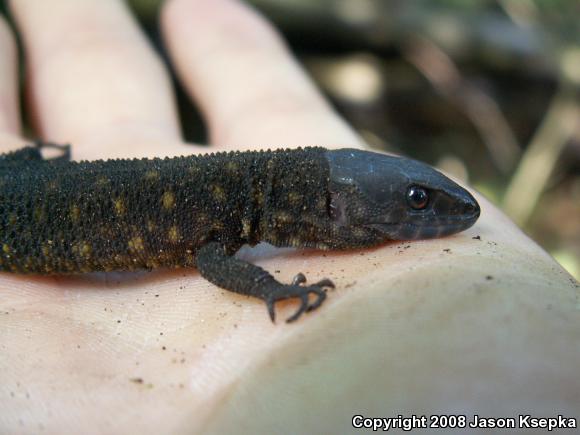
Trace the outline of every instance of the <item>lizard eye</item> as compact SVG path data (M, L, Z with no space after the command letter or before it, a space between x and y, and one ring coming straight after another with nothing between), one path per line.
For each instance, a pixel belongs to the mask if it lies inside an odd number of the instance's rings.
M411 208L416 210L420 210L424 209L427 205L429 200L429 195L425 189L417 186L410 186L407 191L407 201Z

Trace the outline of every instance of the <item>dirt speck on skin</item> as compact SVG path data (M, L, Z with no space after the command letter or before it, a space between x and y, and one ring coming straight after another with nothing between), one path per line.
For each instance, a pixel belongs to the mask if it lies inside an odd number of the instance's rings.
M353 281L353 282L347 284L343 287L346 289L353 287L355 284L356 286L357 281Z
M443 249L443 252L451 253L451 249L447 248L448 249Z
M475 236L471 238L475 240L480 240L481 242L481 236L479 235Z
M493 280L493 276L489 275L487 275L486 278L486 280Z
M131 383L132 382L138 384L143 384L144 382L143 378L137 377L135 378L131 378L129 379Z

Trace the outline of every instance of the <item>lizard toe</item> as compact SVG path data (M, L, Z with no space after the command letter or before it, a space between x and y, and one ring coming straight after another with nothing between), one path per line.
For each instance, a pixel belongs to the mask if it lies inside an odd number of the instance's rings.
M308 311L309 306L308 303L308 292L300 294L301 303L299 309L291 316L285 321L289 323L296 321L304 312Z
M323 279L313 284L313 286L322 287L328 287L332 289L336 288L335 287L335 284L329 279Z
M324 279L316 283L309 286L302 286L306 282L306 278L303 273L298 273L294 278L291 285L282 285L270 293L265 300L270 318L275 324L275 304L279 301L289 299L300 299L300 305L296 312L285 321L291 323L297 320L303 314L314 310L320 307L326 299L326 292L325 287L331 288L335 287L332 281L328 279ZM311 294L317 296L313 303L308 302Z
M269 315L272 322L273 323L275 323L275 305L276 299L272 296L270 296L266 301L266 303Z
M316 298L315 302L309 305L306 311L309 312L314 310L320 307L325 300L326 298L326 292L316 286L311 286L311 291L317 295L317 300Z

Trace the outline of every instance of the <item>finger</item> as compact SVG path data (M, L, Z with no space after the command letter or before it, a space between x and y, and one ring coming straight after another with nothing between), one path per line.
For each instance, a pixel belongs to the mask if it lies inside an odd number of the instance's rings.
M17 60L17 54L16 47L13 35L4 19L0 15L0 134L5 135L19 135L20 129L18 95Z
M77 147L72 149L76 156L130 154L156 152L157 144L179 141L179 133L175 105L167 72L131 16L123 2L115 0L53 0L47 3L34 0L12 1L11 6L25 45L32 103L38 128L45 138L57 142L73 142ZM77 143L84 147L79 149Z
M231 147L235 145L329 145L359 145L360 139L334 112L290 54L273 27L246 5L233 0L172 0L167 2L162 15L162 29L172 58L182 82L197 102L207 121L212 142L220 146Z

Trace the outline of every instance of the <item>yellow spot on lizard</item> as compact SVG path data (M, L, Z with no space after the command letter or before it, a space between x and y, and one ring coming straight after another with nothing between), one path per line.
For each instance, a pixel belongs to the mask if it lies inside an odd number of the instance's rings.
M234 174L239 170L239 165L236 163L232 161L228 161L226 165L226 170L231 173Z
M197 165L193 165L188 168L189 175L196 176L200 174L201 170Z
M104 176L101 176L97 178L96 183L97 186L104 186L110 183L110 181L108 177Z
M169 191L168 191L163 194L162 199L162 204L165 209L169 210L173 208L175 204L175 196L173 192Z
M251 223L249 219L242 219L242 232L241 236L245 238L248 237L249 237L251 229Z
M225 227L224 228L224 223L218 220L217 220L213 222L211 226L212 230L219 231L223 230Z
M160 177L159 172L156 170L150 170L145 173L144 178L147 181L157 181Z
M292 191L288 193L288 200L291 205L296 205L300 203L303 197L304 196L300 193L295 191Z
M152 220L147 220L147 222L146 224L148 232L154 232L156 229L156 225L154 221Z
M75 204L74 203L71 207L70 212L70 217L72 222L74 223L78 223L80 216L80 211L79 207Z
M168 236L170 241L175 243L176 242L180 240L180 235L179 230L176 225L169 228Z
M51 241L49 241L44 244L43 245L41 248L43 255L48 258L51 256L52 245Z
M79 250L80 254L84 257L90 257L90 256L92 252L92 248L90 244L88 242L84 241L80 244L80 248Z
M90 257L92 252L92 248L90 244L88 242L84 241L80 241L73 246L73 251L78 255L81 257L88 258Z
M140 236L135 236L128 241L128 247L131 252L143 252L144 250L144 245L143 240Z
M33 216L35 221L38 222L42 221L44 218L45 214L43 208L39 206L35 207Z
M292 217L289 213L281 211L282 212L278 212L275 216L276 222L282 224L286 224L292 222L293 218Z
M114 205L116 214L119 216L123 216L126 212L126 208L125 204L123 200L119 198L118 198L114 200Z
M213 196L218 202L225 202L227 198L224 190L222 186L218 185L212 185L211 188Z

